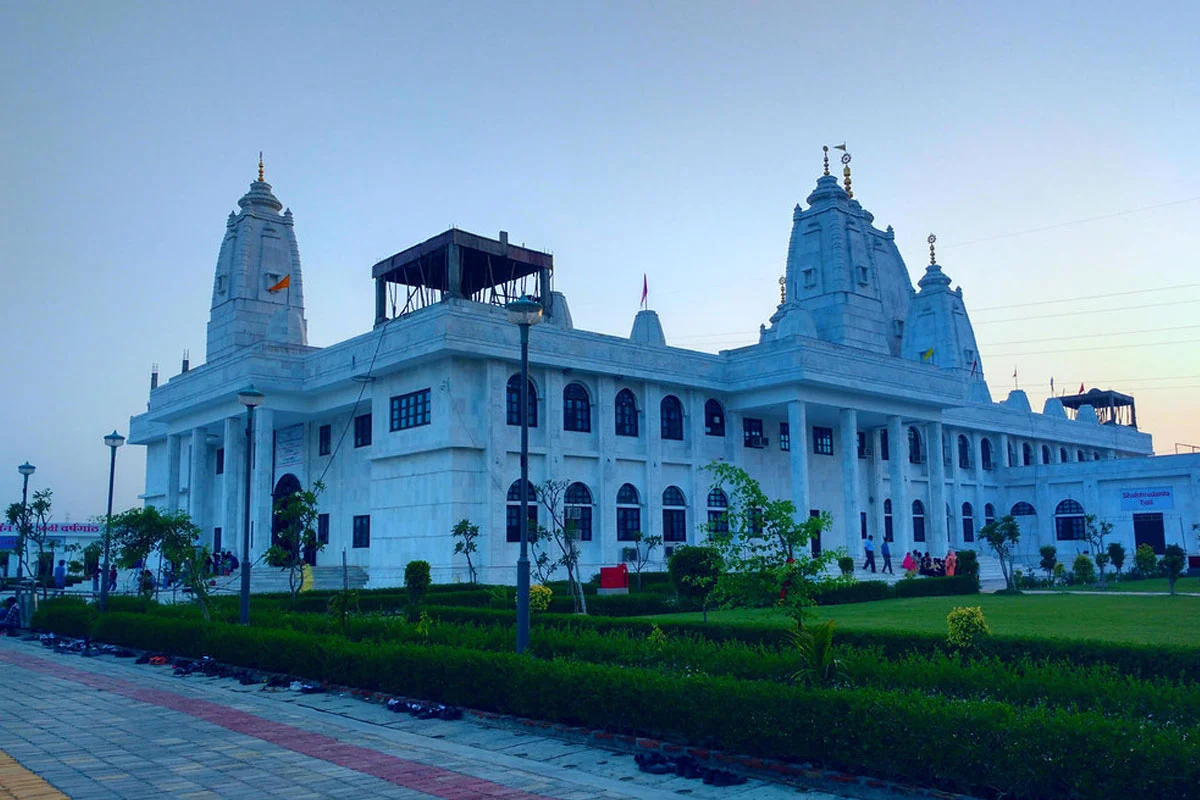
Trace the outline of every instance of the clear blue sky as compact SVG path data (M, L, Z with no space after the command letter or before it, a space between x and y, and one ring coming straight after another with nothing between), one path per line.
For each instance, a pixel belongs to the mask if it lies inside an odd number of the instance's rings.
M227 215L253 178L259 149L278 198L293 209L304 268L310 343L326 345L369 329L373 319L372 262L453 225L551 250L578 326L627 336L645 274L671 344L712 350L750 343L774 309L794 204L807 196L819 172L821 144L850 143L857 196L883 226L892 224L915 281L926 260L925 236L937 232L942 267L964 289L994 396L1004 397L1015 366L1038 407L1052 375L1064 389L1083 382L1132 391L1160 453L1179 441L1199 443L1200 337L1200 286L1070 303L1023 304L1200 283L1198 108L1195 3L541 3L34 3L0 0L0 220L5 434L0 439L0 495L19 500L19 462L36 463L33 487L53 487L61 520L103 513L108 471L102 436L145 407L151 363L172 376L186 347L202 363L213 270ZM133 505L143 483L144 453L129 446L118 455L117 509Z

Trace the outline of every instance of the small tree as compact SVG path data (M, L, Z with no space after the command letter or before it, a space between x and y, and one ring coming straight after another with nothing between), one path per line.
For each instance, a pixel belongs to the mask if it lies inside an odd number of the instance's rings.
M1047 573L1047 580L1052 580L1054 568L1057 563L1057 551L1055 546L1051 545L1044 545L1039 548L1041 559L1038 565Z
M1119 576L1125 562L1126 552L1122 544L1118 542L1112 542L1107 545L1107 554L1114 568Z
M52 507L52 490L44 489L34 492L31 500L27 504L17 503L10 504L6 511L6 520L18 530L17 545L14 554L23 566L25 578L41 582L44 598L48 596L49 577L40 574L48 538L47 529ZM31 559L33 546L36 546L36 562Z
M1174 596L1176 582L1182 573L1186 565L1185 551L1178 544L1166 545L1160 564L1161 568L1168 580L1170 594Z
M1020 528L1013 515L1006 515L1001 518L985 525L980 531L981 538L991 547L998 557L1006 583L1007 589L1014 589L1013 568L1013 548L1020 539Z
M1099 567L1101 580L1104 576L1103 566L1109 559L1099 559L1100 553L1107 556L1104 538L1112 534L1113 524L1106 521L1099 521L1095 515L1090 514L1085 516L1085 522L1083 538L1088 544L1092 553L1096 555L1095 563Z
M405 585L408 590L410 603L415 605L422 602L431 583L431 568L429 562L422 560L414 560L407 563L405 570Z
M577 524L565 519L564 495L571 481L547 480L536 487L536 500L548 511L550 528L539 527L538 539L554 544L553 554L547 557L552 564L564 566L567 572L569 590L572 596L574 612L587 614L586 600L579 577L579 533Z
M703 622L707 622L707 612L713 591L724 569L724 563L719 551L711 547L693 546L684 545L676 548L668 562L668 571L678 594L683 597L699 602L702 609Z
M454 550L455 555L464 555L467 562L470 583L475 585L477 574L471 555L477 551L476 541L479 535L479 526L471 523L468 519L464 518L457 523L452 530L452 537L455 541Z
M635 558L632 562L636 574L638 591L642 591L642 572L651 560L653 551L663 544L663 538L659 536L645 536L640 530L633 534L632 540L635 546Z
M153 506L128 510L112 518L112 546L117 550L117 564L125 568L132 568L139 564L145 564L150 554L157 551L165 561L178 566L181 581L199 605L205 620L210 620L209 563L209 550L200 544L201 532L184 510L161 511Z
M1096 578L1096 573L1095 566L1091 558L1087 554L1079 553L1076 557L1073 563L1073 574L1076 580L1082 584L1090 584L1095 582Z
M280 498L275 503L276 518L280 520L280 530L272 536L272 544L265 553L265 560L268 565L285 570L288 574L290 592L293 600L301 588L307 553L323 550L326 545L318 540L316 528L319 515L318 506L318 495L326 488L319 480L308 491L298 491Z
M1156 555L1150 545L1144 543L1137 546L1135 553L1135 567L1140 577L1145 578L1150 578L1155 576L1157 572L1158 560Z

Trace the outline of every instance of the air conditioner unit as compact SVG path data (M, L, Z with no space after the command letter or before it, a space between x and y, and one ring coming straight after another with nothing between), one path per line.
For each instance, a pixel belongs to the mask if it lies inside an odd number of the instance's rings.
M565 516L567 520L578 520L582 519L582 508L577 506L568 506L565 510Z
M638 553L637 548L625 547L621 549L621 560L628 563L635 562L638 560Z
M745 439L745 445L748 447L758 449L762 449L767 447L769 443L768 437L756 436L747 436Z

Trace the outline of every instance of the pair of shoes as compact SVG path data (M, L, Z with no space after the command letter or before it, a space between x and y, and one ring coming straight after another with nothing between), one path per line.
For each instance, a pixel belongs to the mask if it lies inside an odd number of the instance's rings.
M675 773L676 769L675 765L660 754L654 753L637 753L634 757L640 771L650 774L662 775Z
M160 655L150 656L147 663L157 666L166 665L170 662L167 657Z
M301 686L299 691L303 694L312 694L323 693L326 691L324 687L316 684L304 683Z
M726 770L718 769L705 769L703 776L703 783L715 786L727 786L740 785L748 782L746 777Z

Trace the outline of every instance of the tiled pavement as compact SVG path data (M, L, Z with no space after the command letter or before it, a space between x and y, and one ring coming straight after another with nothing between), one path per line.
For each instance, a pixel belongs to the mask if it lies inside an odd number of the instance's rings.
M835 795L753 780L741 786L721 788L674 776L656 776L638 772L632 756L475 721L419 720L358 699L332 694L309 695L241 686L235 681L198 675L175 679L168 667L135 666L131 660L57 655L32 642L0 637L0 749L72 798L290 798L504 798L511 800L616 798L734 800L834 800ZM0 797L4 796L4 772L0 769Z

